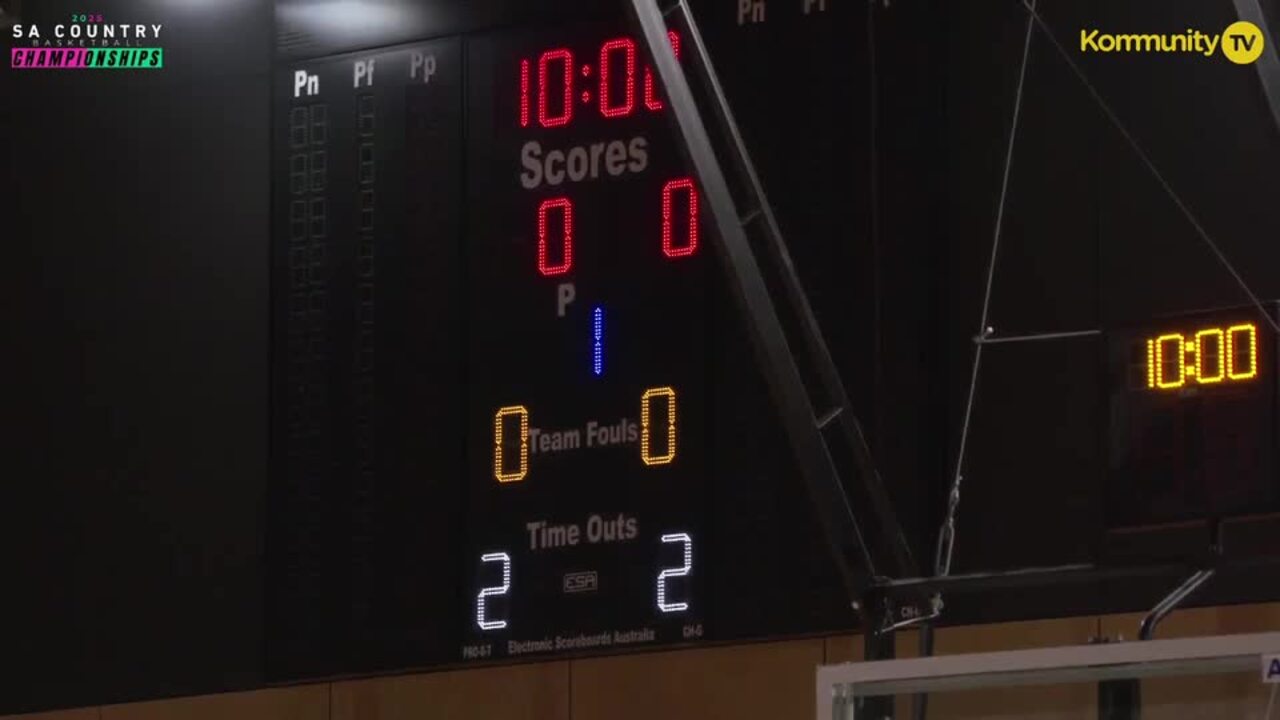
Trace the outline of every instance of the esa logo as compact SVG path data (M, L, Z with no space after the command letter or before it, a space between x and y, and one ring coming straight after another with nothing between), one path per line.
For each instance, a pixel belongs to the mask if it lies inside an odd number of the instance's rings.
M1262 658L1262 681L1265 683L1276 684L1280 684L1280 655L1264 655Z
M563 592L567 594L594 592L598 589L598 574L594 571L566 573L563 577Z

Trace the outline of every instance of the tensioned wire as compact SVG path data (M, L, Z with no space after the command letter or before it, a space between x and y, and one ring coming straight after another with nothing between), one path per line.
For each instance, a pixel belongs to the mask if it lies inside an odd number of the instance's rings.
M1014 102L1009 140L1007 146L987 274L978 337L984 337L987 333L991 297L1000 238L1002 231L1014 150L1016 142L1032 36L1035 25L1029 17L1027 24ZM954 544L955 516L959 502L964 462L984 343L978 342L975 347L970 383L963 419L955 473L949 494L947 514L939 534L935 555L935 575L944 576L949 575ZM1029 0L1033 9L1035 0Z

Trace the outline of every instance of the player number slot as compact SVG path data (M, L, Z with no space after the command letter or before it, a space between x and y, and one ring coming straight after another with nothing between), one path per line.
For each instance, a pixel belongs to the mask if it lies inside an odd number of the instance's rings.
M518 405L500 408L495 414L494 423L494 474L499 483L521 482L527 475L529 463L529 414L527 408ZM517 418L518 426L518 442L517 462L513 463L507 458L506 447L506 427L511 417ZM508 467L514 464L514 468Z
M648 466L668 464L675 459L677 448L676 432L677 428L677 410L676 393L672 387L649 388L643 393L641 401L641 441L640 445L642 461ZM656 419L653 410L655 404L666 404L665 422L661 421L662 413L658 414ZM654 437L659 438L658 443L665 446L660 455L655 449Z
M512 566L510 556L504 552L485 553L481 557L482 569L485 564L496 563L501 563L501 585L482 587L477 596L476 609L476 621L479 628L484 631L503 629L507 627L507 621L503 619L490 619L488 611L487 602L489 598L504 596L510 591Z

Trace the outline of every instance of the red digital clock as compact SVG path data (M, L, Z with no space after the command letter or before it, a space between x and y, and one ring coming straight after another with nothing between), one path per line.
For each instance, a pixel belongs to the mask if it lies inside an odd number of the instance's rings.
M645 66L642 81L638 69L638 49L635 40L626 36L607 40L581 64L570 47L557 47L540 52L535 59L520 59L519 64L519 126L528 128L536 117L537 125L543 128L567 127L573 122L576 104L596 107L600 118L612 119L630 116L639 110L638 94L643 93L643 106L649 113L663 109L663 104L656 91L653 70ZM672 30L668 35L676 55L679 56L680 43L678 34Z

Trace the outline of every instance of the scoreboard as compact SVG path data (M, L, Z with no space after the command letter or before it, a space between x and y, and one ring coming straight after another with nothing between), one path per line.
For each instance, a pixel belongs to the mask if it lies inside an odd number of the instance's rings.
M478 6L472 22L425 24L409 2L383 33L325 44L333 18L316 19L310 6L285 4L280 19L296 18L297 59L276 67L273 255L273 463L268 532L269 675L281 679L820 632L851 628L855 617L845 599L712 253L710 215L672 133L668 109L644 50L616 8L584 4L562 19L492 24ZM851 7L810 19L787 43L826 36L833 22L851 22ZM855 113L857 84L839 97L841 117ZM855 172L831 192L846 192L863 177ZM679 58L683 37L674 27L667 37ZM857 51L825 41L828 54ZM832 157L844 168L858 156Z
M272 275L272 467L267 524L268 676L277 680L849 631L855 623L717 261L710 213L672 132L671 109L620 4L384 0L343 16L345 5L282 0L274 83ZM1019 220L995 284L997 336L1079 327L1070 342L1013 343L988 352L978 386L955 571L1095 562L1108 535L1143 562L1154 557L1131 530L1279 512L1275 308L1237 308L1239 288L1203 279L1203 258L1160 246L1162 262L1189 279L1163 287L1130 267L1149 255L1147 222L1170 210L1160 197L1135 210L1101 189L1146 187L1147 177L1119 182L1129 155L1103 151L1094 107L1069 105L1080 121L1065 124L1032 102L1018 156L1032 158L1008 211ZM1004 92L992 73L935 50L931 5L800 2L702 3L692 8L914 554L930 558L950 484L990 237L991 187L976 173L1004 155L1004 106L942 101ZM1112 608L1104 590L1075 596L949 604L948 621ZM1268 250L1241 233L1227 254L1268 267ZM666 35L678 59L688 61L689 38L676 26ZM938 76L957 81L940 94Z
M1111 372L1110 471L1108 486L1108 524L1114 527L1151 525L1205 518L1225 518L1280 510L1280 483L1277 479L1277 431L1276 338L1269 324L1275 320L1275 303L1269 303L1262 309L1250 306L1179 315L1112 332L1108 346Z
M467 498L468 536L469 643L464 654L475 657L675 640L700 634L702 549L707 477L707 266L696 185L682 166L653 77L634 38L607 24L497 33L468 42L468 307Z

